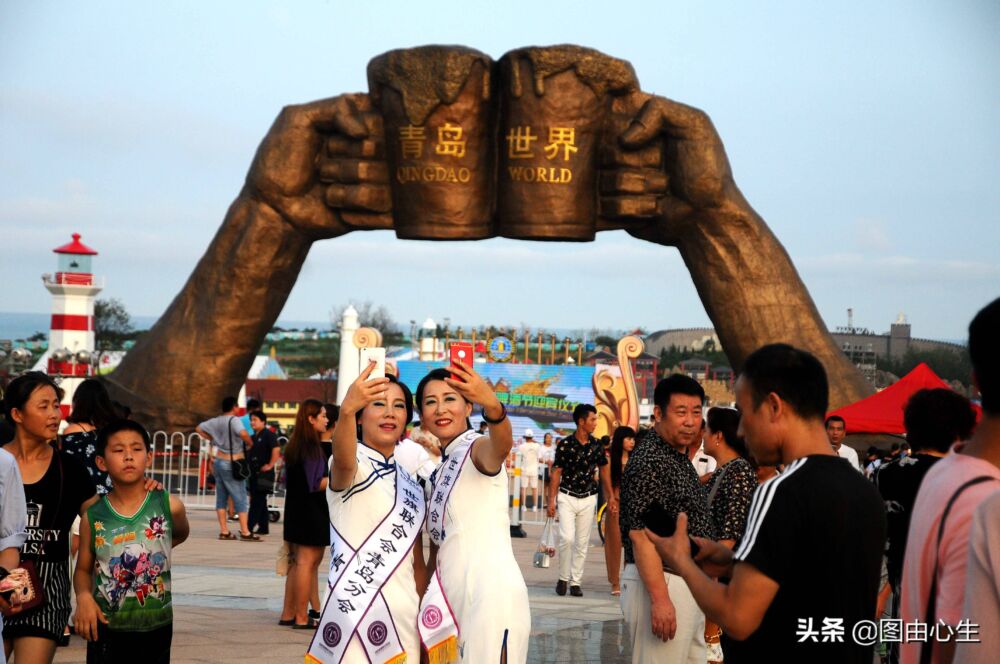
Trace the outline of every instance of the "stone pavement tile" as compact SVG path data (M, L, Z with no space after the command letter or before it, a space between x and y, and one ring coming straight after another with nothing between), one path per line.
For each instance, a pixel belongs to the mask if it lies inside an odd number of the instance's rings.
M260 543L217 541L218 525L211 510L189 510L193 536L173 553L173 581L175 616L172 661L176 663L211 663L301 662L312 633L277 626L284 590L284 578L273 573L276 555L281 543L281 523L272 524L272 535ZM588 664L593 663L612 664L629 661L627 638L616 597L610 597L602 548L595 529L585 567L582 598L555 595L554 587L558 574L557 559L546 569L532 567L532 559L541 531L541 524L525 524L526 538L512 538L513 551L528 585L532 614L532 636L529 645L529 662ZM70 647L58 649L55 662L85 663L85 643L75 636ZM325 559L320 569L328 567Z

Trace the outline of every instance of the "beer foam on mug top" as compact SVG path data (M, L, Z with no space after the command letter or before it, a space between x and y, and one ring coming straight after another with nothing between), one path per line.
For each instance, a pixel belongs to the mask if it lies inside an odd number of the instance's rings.
M401 95L408 120L413 125L423 125L433 110L440 104L450 105L456 101L466 83L474 65L478 62L482 64L483 74L482 96L484 101L489 101L492 58L481 52L467 47L430 45L422 47L389 51L371 60L367 69L369 88L375 104L380 105L382 87L392 88Z

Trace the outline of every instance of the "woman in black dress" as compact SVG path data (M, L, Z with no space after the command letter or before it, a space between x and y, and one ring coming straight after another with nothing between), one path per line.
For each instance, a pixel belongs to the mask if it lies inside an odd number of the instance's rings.
M328 508L325 493L328 483L329 470L321 447L320 436L326 430L328 421L323 404L316 399L307 399L300 405L294 429L285 450L286 488L284 515L284 538L289 548L290 556L281 624L303 629L316 628L319 616L310 616L307 609L310 603L318 611L320 606L317 577L318 571L325 549L330 543Z
M738 435L740 412L730 408L713 407L709 409L705 422L703 443L705 453L714 458L718 466L706 484L710 508L719 538L720 543L732 549L741 538L745 530L752 498L757 486L756 472L749 460L749 453L743 440ZM709 653L708 662L719 661L719 648L728 653L739 646L723 636L718 626L706 621L706 643Z
M706 485L710 507L721 543L731 548L740 540L745 529L753 494L757 487L756 472L748 459L749 455L744 442L737 434L740 417L739 412L730 408L713 407L708 410L704 438L704 451L718 463L716 469Z
M5 416L15 427L14 439L3 447L16 458L23 481L28 518L27 539L21 554L21 562L31 562L36 568L47 600L36 608L5 617L3 630L4 648L8 658L13 653L16 662L51 662L70 615L69 538L73 521L97 500L94 484L83 465L73 456L55 449L50 443L56 439L61 418L60 403L62 393L49 376L41 372L29 372L18 377L8 385L3 404Z
M98 494L103 495L109 492L112 487L112 483L106 472L99 469L95 463L97 438L100 429L118 418L117 414L106 388L101 381L91 378L82 382L73 394L72 410L67 420L68 425L61 436L61 449L68 454L75 457L83 463L94 483Z

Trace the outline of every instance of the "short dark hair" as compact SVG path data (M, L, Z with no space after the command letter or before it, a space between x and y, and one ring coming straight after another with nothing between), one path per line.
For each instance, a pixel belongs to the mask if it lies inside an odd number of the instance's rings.
M324 406L325 411L330 424L336 423L339 418L340 412L340 408L338 405L330 403L325 403Z
M230 411L237 405L238 401L236 397L231 396L227 396L222 400L221 405L221 409L224 414Z
M914 450L930 449L945 453L956 440L964 440L970 437L975 426L975 413L968 399L952 390L944 388L918 390L912 395L904 408L904 423L907 433L907 439Z
M267 415L263 411L259 409L255 409L250 412L249 413L248 417L254 417L265 423L267 422Z
M721 433L726 444L745 459L750 457L744 440L738 434L740 419L740 412L732 408L718 407L713 407L708 410L705 420L708 429L714 433Z
M824 426L827 427L833 422L840 422L846 430L846 422L844 418L838 415L832 415L827 417L824 423Z
M249 398L246 403L246 407L248 412L254 411L260 409L262 404L258 399L254 398Z
M829 390L826 372L819 360L812 353L781 343L763 346L749 355L744 362L742 374L749 386L755 410L772 393L776 394L803 419L822 421L828 408Z
M591 404L581 403L574 408L573 415L573 420L575 424L578 424L580 420L586 420L590 413L597 413L596 407Z
M146 429L136 421L127 419L119 419L99 430L96 445L96 455L103 456L111 436L124 431L131 431L139 434L142 438L147 451L150 451L152 447L150 436Z
M1000 415L1000 343L1000 298L997 298L981 310L970 323L968 347L973 370L980 392L983 411L991 415Z
M666 410L673 394L681 394L691 396L697 396L702 403L706 399L703 387L694 379L684 374L673 374L658 381L654 390L653 401L654 405Z
M11 411L15 409L22 410L34 392L38 389L44 387L50 387L54 389L59 401L63 396L63 391L50 376L40 371L28 371L11 380L4 392L3 405L3 414L11 425L17 427L11 416Z

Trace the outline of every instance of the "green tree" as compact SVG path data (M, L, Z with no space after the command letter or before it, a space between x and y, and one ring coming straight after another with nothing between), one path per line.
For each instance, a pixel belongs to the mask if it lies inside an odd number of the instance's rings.
M94 317L94 325L96 349L102 351L122 348L125 342L135 337L136 333L129 314L123 302L115 297L108 299L99 299L95 302Z
M597 336L593 339L594 343L599 347L603 346L609 348L612 352L616 352L618 340L610 336L601 334Z
M958 381L965 385L971 384L972 367L968 352L965 348L953 350L945 348L938 348L923 350L917 350L910 347L903 356L897 359L888 358L879 360L876 365L880 368L901 377L914 369L919 363L924 362L938 375L946 381Z

